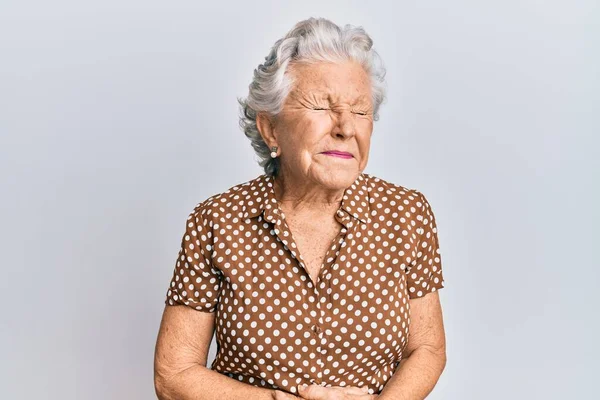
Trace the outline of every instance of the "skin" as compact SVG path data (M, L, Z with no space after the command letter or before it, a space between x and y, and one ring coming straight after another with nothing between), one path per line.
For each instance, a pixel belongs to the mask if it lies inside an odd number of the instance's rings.
M292 64L288 72L295 81L293 89L286 100L282 112L275 118L260 112L257 117L257 126L267 146L277 146L282 168L275 182L275 192L313 281L317 277L326 246L341 227L334 217L346 187L350 186L367 165L373 124L373 112L369 77L359 64L349 62L339 64L321 63L310 65ZM214 314L199 311L183 306L165 306L155 349L155 386L158 399L278 399L345 400L424 399L433 388L445 365L445 340L441 309L437 291L410 301L411 313L410 337L404 358L380 395L368 395L364 389L353 387L326 387L311 385L296 396L282 391L256 387L232 379L206 367L207 356L214 329ZM323 155L323 151L333 149L351 152L353 157L346 159Z
M442 310L440 302L439 294L436 290L422 297L409 300L411 322L408 342L399 365L377 399L417 400L425 399L433 389L444 369L446 364L446 344Z
M370 78L359 64L352 62L341 64L324 63L312 64L293 64L288 72L295 82L278 117L270 118L265 112L257 115L257 126L268 147L278 146L277 152L281 162L280 180L283 188L279 194L282 202L288 202L293 209L307 209L315 205L319 209L322 204L338 204L345 188L350 186L367 165L373 124L373 111ZM321 153L333 149L350 152L354 158L348 159L329 156Z
M154 382L157 398L161 400L228 400L243 399L272 400L274 391L266 388L261 388L246 384L219 373L206 367L208 353L215 326L214 313L198 311L183 305L165 306L156 344L154 366Z

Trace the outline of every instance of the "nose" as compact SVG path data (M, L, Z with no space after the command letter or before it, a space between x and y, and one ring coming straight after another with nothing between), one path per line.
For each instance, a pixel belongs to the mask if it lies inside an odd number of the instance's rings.
M356 129L351 110L343 110L336 113L336 122L332 131L335 136L341 138L350 138L356 134Z

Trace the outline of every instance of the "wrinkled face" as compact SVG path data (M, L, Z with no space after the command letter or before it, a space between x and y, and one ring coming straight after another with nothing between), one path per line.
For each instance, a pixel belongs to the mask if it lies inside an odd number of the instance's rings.
M297 179L308 179L316 183L332 188L341 188L349 186L364 169L367 163L373 126L373 109L370 77L359 64L354 62L348 62L343 64L323 63L309 65L305 64L294 64L289 71L295 81L282 110L274 123L273 132L280 150L282 172Z

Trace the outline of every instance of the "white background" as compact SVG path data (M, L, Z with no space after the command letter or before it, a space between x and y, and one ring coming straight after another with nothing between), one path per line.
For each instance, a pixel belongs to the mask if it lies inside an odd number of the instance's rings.
M153 352L166 293L188 214L199 201L262 173L249 142L238 127L237 97L246 96L254 68L263 62L271 46L298 21L313 16L365 27L387 67L388 97L374 131L367 172L425 193L437 218L446 287L440 291L447 335L448 365L429 399L576 399L594 397L598 367L599 204L600 12L597 1L308 1L298 2L234 1L63 1L43 2L4 0L0 6L0 115L1 259L0 300L4 303L0 336L0 397L4 399L153 399Z

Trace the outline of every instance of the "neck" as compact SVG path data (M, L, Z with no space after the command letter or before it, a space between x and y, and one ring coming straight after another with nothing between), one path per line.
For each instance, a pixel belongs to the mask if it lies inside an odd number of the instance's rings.
M316 182L308 178L300 178L294 177L280 173L273 181L275 197L282 207L292 212L311 211L325 211L336 210L340 207L345 189L326 187L321 182Z

